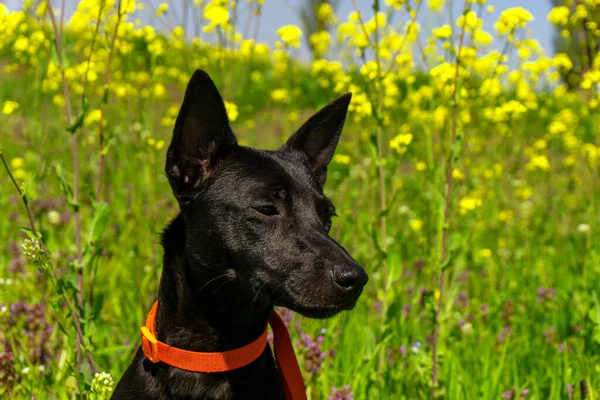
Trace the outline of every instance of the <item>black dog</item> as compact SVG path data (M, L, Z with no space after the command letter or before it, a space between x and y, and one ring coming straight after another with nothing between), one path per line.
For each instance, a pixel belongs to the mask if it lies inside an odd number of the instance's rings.
M158 340L180 349L201 352L221 352L242 347L260 336L275 305L286 307L309 317L324 318L353 308L368 279L366 272L328 233L335 211L332 204L323 193L328 164L332 158L344 124L351 95L345 94L316 113L277 151L266 151L240 146L232 132L221 96L209 76L204 71L196 71L190 81L175 125L172 141L167 153L166 174L182 211L163 233L164 265L159 289L156 327ZM284 394L270 349L268 345L261 356L249 365L229 372L209 373L190 372L147 360L140 348L130 366L118 384L113 395L114 399L284 399Z

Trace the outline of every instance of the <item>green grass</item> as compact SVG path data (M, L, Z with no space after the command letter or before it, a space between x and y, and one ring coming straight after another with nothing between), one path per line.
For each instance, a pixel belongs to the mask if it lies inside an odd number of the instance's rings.
M599 195L598 171L579 157L573 167L560 164L569 153L558 141L548 140L552 171L527 170L526 148L541 137L549 118L563 107L577 110L577 103L540 102L549 115L529 113L519 121L502 123L509 134L499 133L494 125L477 120L464 128L465 143L457 165L466 177L455 182L448 233L450 253L440 323L438 396L450 399L495 399L513 389L534 399L564 399L571 384L577 397L585 385L588 399L600 398L600 254L598 246ZM326 191L339 211L331 232L368 271L372 278L356 309L323 322L295 316L303 330L315 338L325 329L322 351L335 350L316 374L305 373L312 399L326 399L332 388L349 384L355 399L411 399L428 397L431 383L431 340L440 262L439 255L447 132L436 132L425 126L414 126L414 140L402 157L385 148L385 170L387 238L384 244L379 222L379 188L376 149L369 138L374 123L354 123L348 120L338 153L351 156L351 164L332 164ZM106 156L106 170L102 179L108 211L105 225L95 225L97 239L88 244L92 258L84 267L86 306L82 320L92 353L101 370L120 378L139 343L139 329L156 295L161 266L160 231L178 212L163 172L166 146L159 150L147 144L147 136L170 143L170 127L160 126L160 117L171 102L178 103L182 92L174 90L169 101L144 102L116 100L107 107L107 130L113 139ZM92 377L86 363L80 376L75 374L75 336L72 321L57 290L21 252L0 251L0 355L0 394L9 398L69 398L79 380L85 392ZM40 73L24 72L0 75L0 100L16 100L22 107L11 116L0 115L0 141L6 159L24 157L29 200L38 226L66 285L76 278L71 262L76 253L73 214L55 171L60 163L69 182L74 180L70 136L65 129L62 113L40 89ZM276 148L302 121L289 122L287 114L291 109L305 115L335 96L323 89L318 94L307 89L306 102L283 110L249 97L236 97L239 108L254 106L233 125L239 138L255 147ZM81 208L84 238L93 227L99 156L97 127L83 127L78 133L81 138ZM26 236L20 228L27 225L25 210L4 169L0 174L0 242L21 244ZM385 134L385 145L403 123L412 124L410 104L402 106ZM474 191L481 191L482 206L460 214L460 200ZM595 139L593 117L582 115L576 134L582 139ZM245 77L242 69L233 69L224 93L226 98ZM297 74L287 84L310 87L308 74ZM12 311L21 300L32 306L21 312ZM306 361L303 346L296 346L303 367ZM521 188L531 188L531 197L519 196ZM426 170L417 171L415 164L428 160ZM422 229L411 229L413 220L423 221ZM276 84L267 80L264 94ZM65 216L53 222L54 210ZM15 272L15 262L24 264ZM432 103L421 107L431 111ZM509 210L513 218L503 218Z

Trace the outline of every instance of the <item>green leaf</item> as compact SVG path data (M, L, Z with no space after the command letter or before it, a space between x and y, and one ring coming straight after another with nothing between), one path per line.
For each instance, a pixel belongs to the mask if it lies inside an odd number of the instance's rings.
M100 151L101 156L105 156L108 152L108 151L114 142L115 138L111 138L107 141L106 141L105 145L101 152Z
M25 199L29 190L31 187L35 179L37 178L38 174L35 174L21 186L21 190L22 192L21 197Z
M81 112L70 126L67 127L67 132L68 130L71 134L75 134L77 130L83 126L85 118L86 113L89 108L89 104L87 99L85 96L83 99Z
M33 232L30 227L21 227L21 231L25 233L29 239L39 239Z
M51 45L51 58L54 64L61 67L61 63L59 59L58 54L56 42L56 38L54 38L53 42L54 42L52 47ZM61 52L62 58L62 67L67 69L70 65L68 58L65 53L64 49L64 45Z
M387 258L387 254L380 245L378 236L377 235L377 231L376 226L374 223L371 228L371 237L375 246L376 250L380 253L383 258Z
M88 246L90 246L97 241L100 236L104 233L109 216L110 208L108 203L102 201L94 204L94 213L93 217L92 222L89 229L86 240Z
M104 303L104 299L105 297L103 293L100 293L99 295L94 298L92 313L91 318L93 320L97 320L99 317Z
M57 162L56 169L56 173L61 185L61 189L69 205L71 205L75 211L79 209L79 204L74 201L74 194L72 188L70 184L67 180L65 176L64 171L61 164Z
M109 85L105 85L103 89L102 104L108 104L109 93L108 86Z

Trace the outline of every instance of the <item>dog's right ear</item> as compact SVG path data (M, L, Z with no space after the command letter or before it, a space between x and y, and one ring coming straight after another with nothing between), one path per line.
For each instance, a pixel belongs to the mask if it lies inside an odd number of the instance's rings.
M176 120L172 140L167 153L165 170L175 196L179 197L186 194L189 190L197 187L210 176L219 160L226 156L231 149L237 145L237 140L230 126L225 106L216 86L207 73L201 70L196 70L189 82L185 93L183 102Z

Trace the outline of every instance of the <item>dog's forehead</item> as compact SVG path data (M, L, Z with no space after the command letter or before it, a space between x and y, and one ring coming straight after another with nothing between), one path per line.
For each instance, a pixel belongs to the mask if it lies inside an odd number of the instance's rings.
M317 197L322 197L322 189L318 183L307 162L306 156L298 152L271 151L248 148L243 148L232 161L230 165L233 169L232 174L227 175L235 177L235 184L239 190L253 190L258 188L267 189L282 189L307 194L311 194Z

